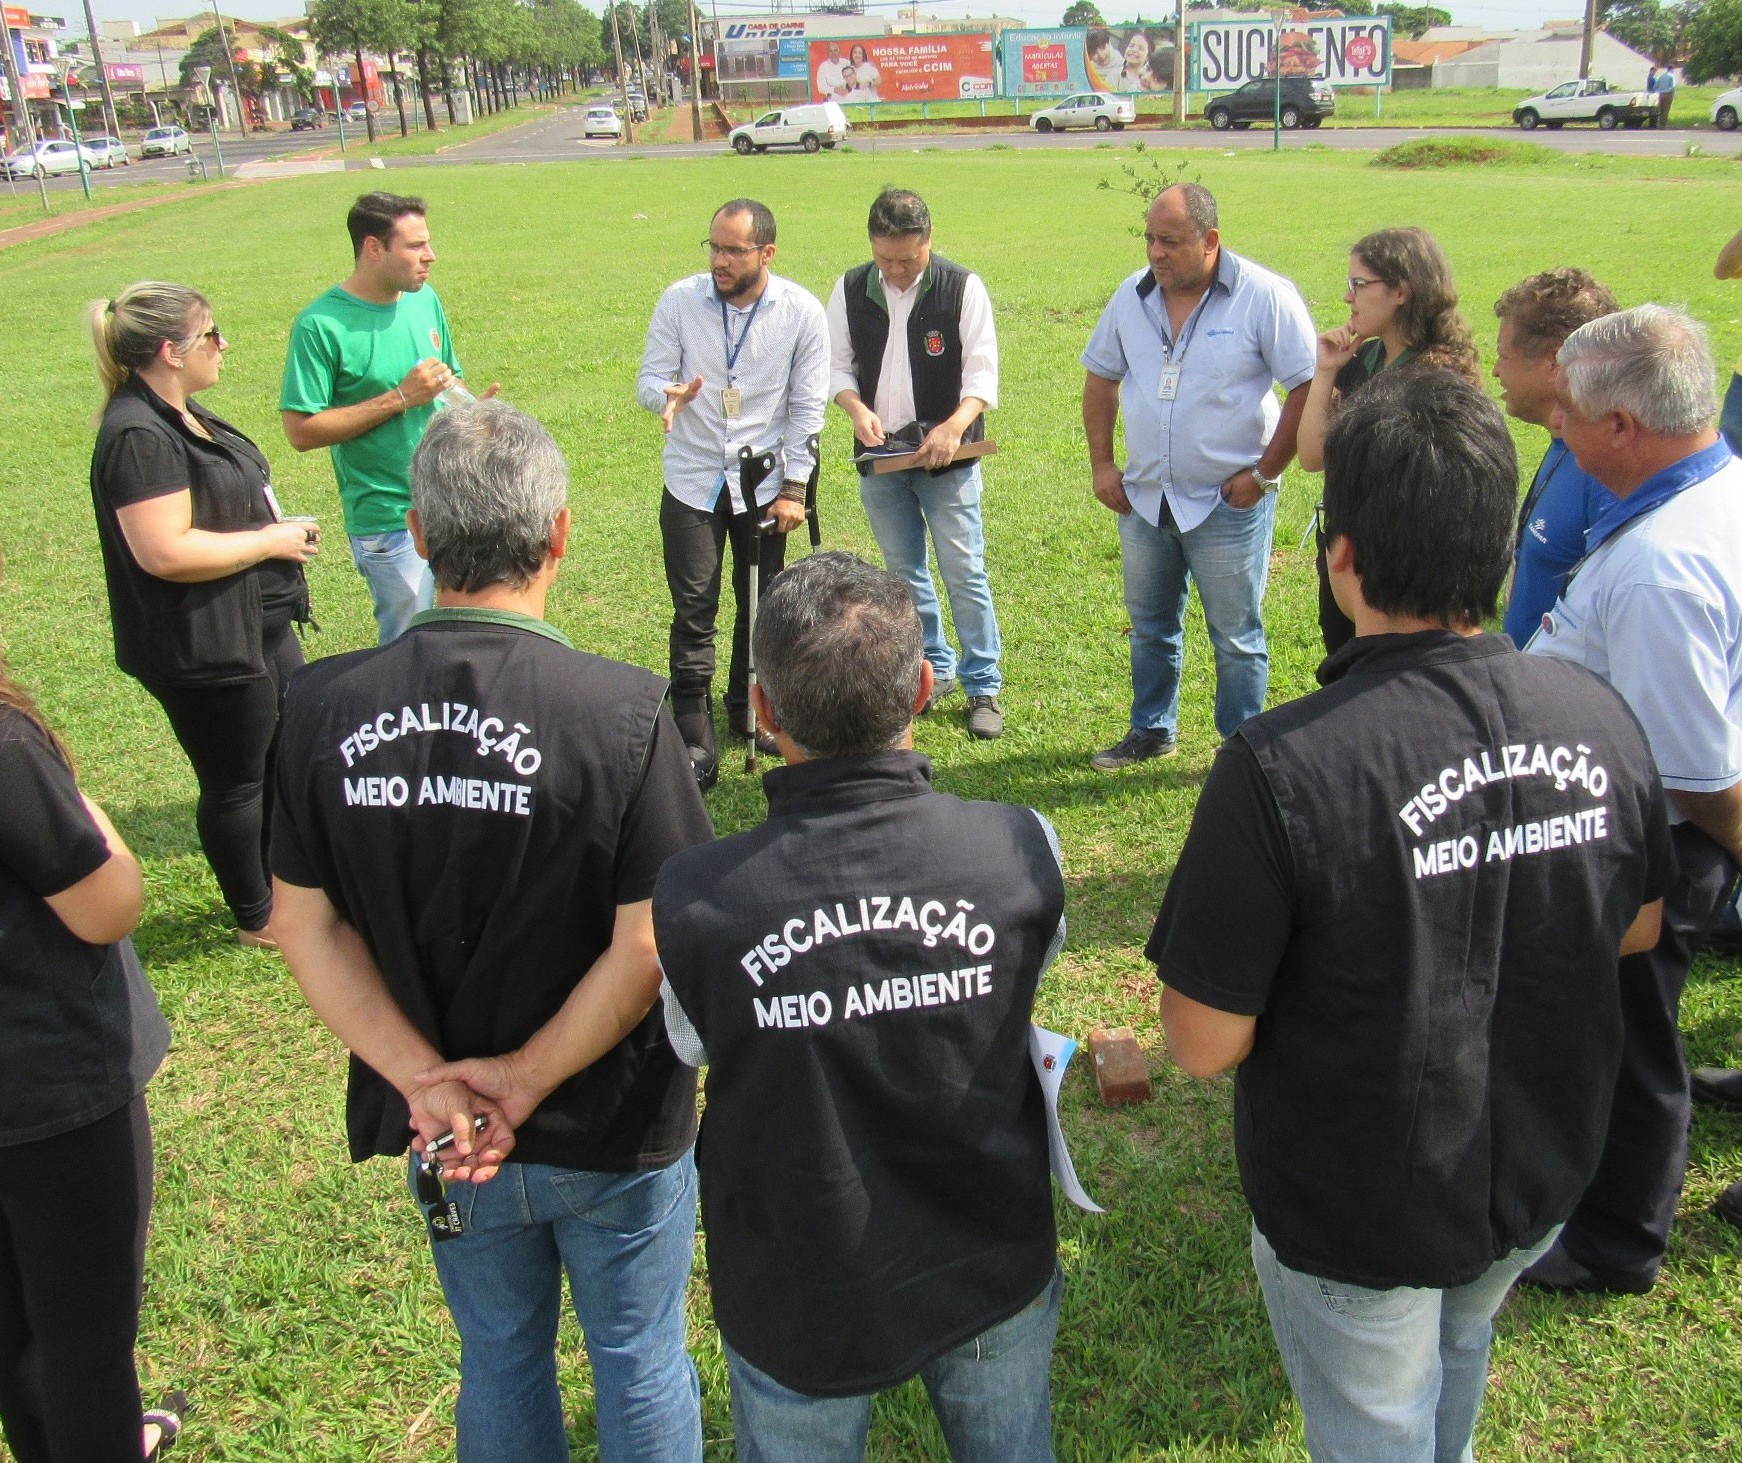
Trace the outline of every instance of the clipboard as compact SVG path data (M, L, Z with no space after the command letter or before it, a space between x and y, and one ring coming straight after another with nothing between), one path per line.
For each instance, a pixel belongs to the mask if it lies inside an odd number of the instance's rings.
M869 465L872 475L910 469L916 466L917 450L888 451L880 449L873 449L854 456L853 460L857 465ZM998 448L994 440L986 439L981 441L961 443L949 466L981 457L997 454Z

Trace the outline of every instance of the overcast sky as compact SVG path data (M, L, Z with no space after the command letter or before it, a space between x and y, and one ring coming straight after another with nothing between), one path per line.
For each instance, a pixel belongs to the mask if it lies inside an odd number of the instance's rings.
M1452 12L1454 23L1500 29L1528 29L1550 20L1581 18L1583 9L1568 0L1453 0L1443 6ZM989 0L921 0L921 12L950 16L997 13L1026 19L1038 26L1056 25L1070 0L1006 0L995 5ZM192 14L192 6L165 8L151 0L91 0L97 20L133 19L149 29L154 22ZM224 15L257 20L281 19L301 13L297 0L222 0ZM1114 0L1101 0L1101 9L1114 19L1172 13L1169 0ZM67 0L53 4L35 0L31 8L63 15L72 33L83 31L82 6ZM766 13L767 5L753 0L725 0L717 5L720 14ZM868 12L882 16L895 11L895 4L867 4ZM599 14L607 0L590 0L589 7ZM710 0L698 0L698 8L707 11Z

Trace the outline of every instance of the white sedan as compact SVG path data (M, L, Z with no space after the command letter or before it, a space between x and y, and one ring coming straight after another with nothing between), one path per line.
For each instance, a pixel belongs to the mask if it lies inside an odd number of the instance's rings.
M1044 133L1071 128L1093 128L1100 131L1122 129L1136 120L1135 104L1130 98L1095 92L1073 95L1052 106L1039 110L1031 116L1030 125L1033 130Z
M606 105L594 105L587 109L583 124L583 138L607 137L620 140L622 134L622 123L613 107Z
M1739 117L1742 113L1742 88L1736 88L1723 93L1716 98L1712 105L1710 119L1713 125L1720 130L1731 131L1737 129Z
M0 170L12 179L81 172L81 158L86 169L98 166L98 160L90 151L67 140L45 140L37 143L33 150L22 150L0 161Z

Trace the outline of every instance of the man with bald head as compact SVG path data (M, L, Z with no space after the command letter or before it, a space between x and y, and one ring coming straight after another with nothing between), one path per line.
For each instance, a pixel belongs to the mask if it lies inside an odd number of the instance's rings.
M1296 431L1315 363L1315 328L1295 285L1221 246L1215 200L1206 188L1190 182L1162 190L1144 218L1148 266L1119 284L1085 349L1083 413L1096 499L1119 516L1125 604L1131 620L1132 704L1128 734L1090 760L1096 770L1113 771L1175 752L1185 609L1190 583L1197 585L1216 661L1215 728L1225 738L1264 707L1269 658L1260 608L1267 575L1277 488L1295 451ZM1114 457L1114 428L1123 407L1128 458L1122 470ZM1279 404L1275 384L1288 394Z

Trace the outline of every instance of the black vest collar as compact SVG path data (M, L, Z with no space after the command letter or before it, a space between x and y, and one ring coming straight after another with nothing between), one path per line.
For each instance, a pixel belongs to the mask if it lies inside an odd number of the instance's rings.
M923 795L932 791L930 759L913 751L894 751L862 756L823 759L770 769L763 779L771 817L789 816Z
M1357 636L1322 662L1316 673L1321 685L1328 685L1351 674L1387 675L1416 666L1447 664L1485 659L1515 651L1506 637L1484 633L1467 637L1450 630L1437 629L1409 633Z

